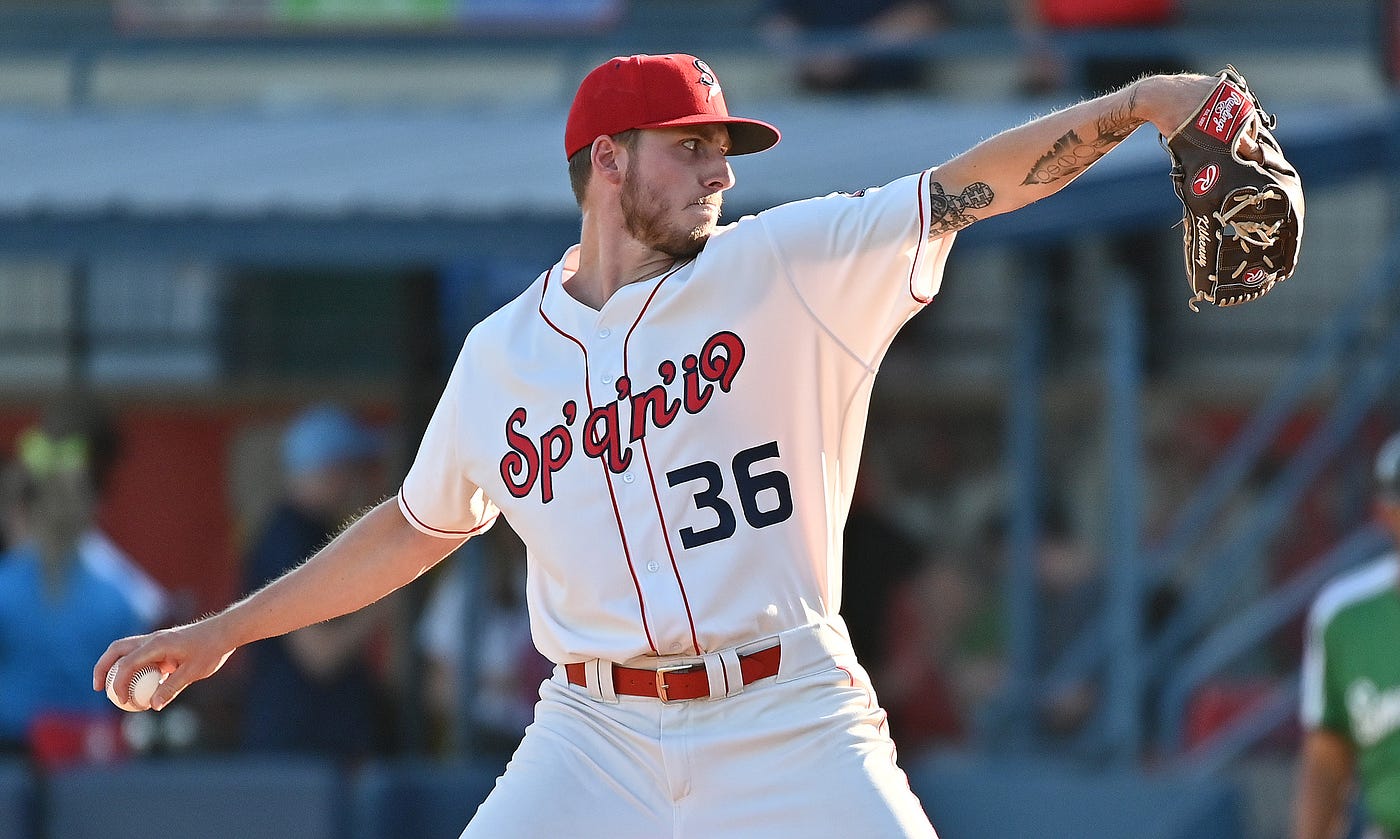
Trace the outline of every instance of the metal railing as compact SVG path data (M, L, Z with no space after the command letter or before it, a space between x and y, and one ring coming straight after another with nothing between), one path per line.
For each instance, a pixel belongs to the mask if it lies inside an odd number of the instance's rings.
M1173 580L1188 560L1200 563L1200 570L1178 607L1154 637L1145 639L1140 667L1141 688L1166 685L1156 709L1164 726L1161 746L1170 754L1183 749L1181 720L1192 688L1245 650L1237 648L1268 629L1249 621L1277 621L1280 603L1291 604L1316 581L1310 572L1275 592L1223 629L1224 636L1201 637L1218 618L1231 586L1262 551L1315 480L1344 447L1400 375L1400 319L1390 318L1378 339L1368 338L1379 313L1394 311L1400 286L1400 235L1395 235L1367 278L1320 331L1232 442L1156 547L1140 554L1120 544L1111 561L1141 563L1141 593ZM1236 530L1221 546L1196 548L1225 505L1235 497L1290 419L1310 404L1319 386L1341 368L1353 371L1338 383L1330 411L1252 508L1243 530ZM1111 614L1109 605L1089 623L1034 688L1037 695L1049 697L1064 686L1102 672L1135 615ZM1113 737L1110 726L1092 725L1085 728L1085 739ZM1097 746L1113 752L1134 746L1120 740ZM1121 712L1110 691L1106 717ZM1115 520L1131 511L1112 509L1108 515ZM1133 453L1119 449L1116 457L1135 460ZM1114 498L1130 504L1133 495L1117 493ZM1222 754L1234 754L1237 746L1221 745ZM1136 690L1119 693L1126 698L1138 695Z
M1375 526L1358 529L1315 562L1210 634L1188 655L1179 662L1162 690L1158 717L1162 741L1168 753L1196 767L1214 771L1230 764L1261 738L1297 712L1297 677L1287 679L1260 705L1195 748L1186 741L1186 719L1193 693L1235 661L1272 638L1275 633L1307 610L1319 590L1335 576L1381 554L1391 543L1389 537Z

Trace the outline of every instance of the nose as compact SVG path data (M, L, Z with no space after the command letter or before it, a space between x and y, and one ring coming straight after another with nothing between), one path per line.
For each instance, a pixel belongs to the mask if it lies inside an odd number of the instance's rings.
M727 158L723 156L718 156L717 165L708 175L705 181L706 188L716 191L722 191L733 187L735 183L735 176Z

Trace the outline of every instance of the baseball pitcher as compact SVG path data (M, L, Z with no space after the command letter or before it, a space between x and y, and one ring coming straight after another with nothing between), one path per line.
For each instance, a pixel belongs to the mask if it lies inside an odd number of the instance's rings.
M582 216L581 238L518 297L471 330L399 494L370 511L302 566L218 614L185 626L114 642L94 667L94 687L115 662L119 681L149 663L169 674L151 702L160 709L192 682L212 675L238 646L356 610L413 580L503 514L529 547L527 595L535 644L556 666L516 755L464 833L464 837L934 837L934 830L896 761L883 713L841 621L841 537L858 464L874 376L897 330L937 294L949 249L960 229L1056 193L1145 122L1167 135L1188 122L1221 82L1209 76L1157 76L1011 129L944 163L874 188L797 201L721 226L722 198L736 184L729 157L767 150L780 140L776 127L730 114L719 77L702 59L676 54L614 57L583 78L564 128L564 151Z

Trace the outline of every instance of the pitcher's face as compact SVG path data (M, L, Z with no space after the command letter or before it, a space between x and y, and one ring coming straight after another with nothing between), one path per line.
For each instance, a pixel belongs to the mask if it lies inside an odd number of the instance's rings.
M722 192L734 185L734 175L725 155L730 142L725 126L712 124L644 130L631 153L620 196L621 208L628 233L643 244L661 253L680 259L693 257L700 252L715 229L721 212Z

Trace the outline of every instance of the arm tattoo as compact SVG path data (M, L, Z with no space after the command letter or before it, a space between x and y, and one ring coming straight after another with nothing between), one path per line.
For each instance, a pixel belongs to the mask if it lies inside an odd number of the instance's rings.
M931 239L962 229L977 221L977 217L965 211L988 206L994 198L994 193L985 182L975 182L955 195L948 195L941 184L935 181L930 181L930 216L929 235Z
M1144 121L1133 115L1137 92L1136 87L1125 105L1110 110L1096 119L1095 125L1097 136L1086 142L1073 129L1060 137L1048 152L1038 159L1023 181L1023 185L1045 184L1076 175L1086 169L1132 133Z
M1105 152L1114 145L1126 139L1143 120L1134 117L1132 113L1136 102L1137 89L1134 88L1128 102L1124 105L1110 110L1096 121L1098 136L1095 142L1096 146L1103 147Z

